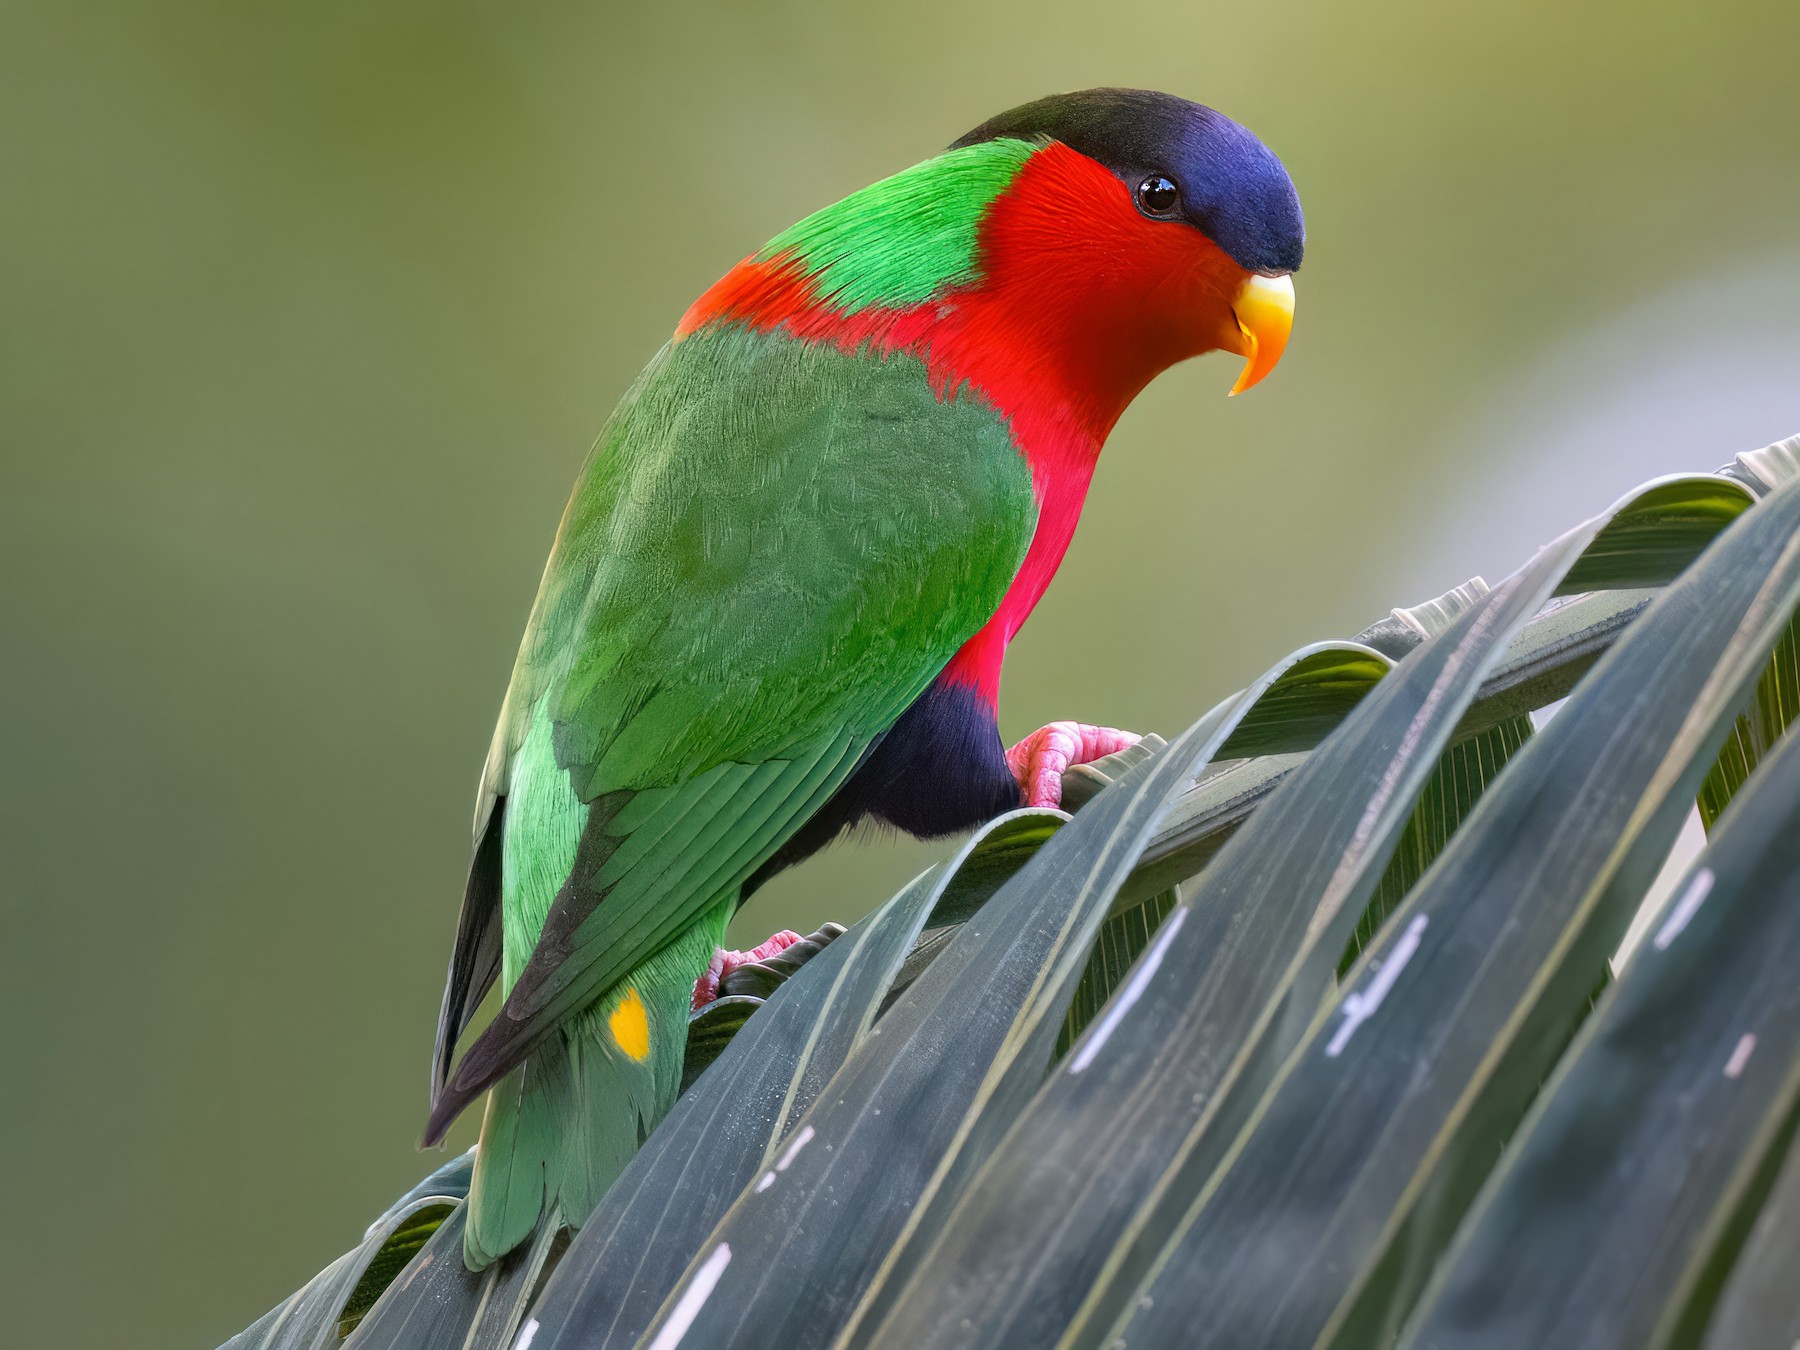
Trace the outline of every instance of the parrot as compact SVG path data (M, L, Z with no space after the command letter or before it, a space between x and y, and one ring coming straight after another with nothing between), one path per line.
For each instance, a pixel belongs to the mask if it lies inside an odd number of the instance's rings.
M1135 741L1116 729L1055 721L1006 749L996 720L1003 657L1068 550L1103 443L1135 395L1175 362L1218 350L1244 359L1233 394L1266 377L1287 345L1305 233L1298 195L1281 161L1246 128L1206 106L1156 91L1099 87L1040 99L988 120L938 154L812 213L727 271L689 309L606 421L566 506L523 637L480 782L472 855L437 1029L425 1147L486 1093L464 1233L464 1263L479 1271L553 1221L577 1229L679 1093L687 1020L732 969L796 940L785 932L747 954L722 949L733 910L768 878L865 822L935 839L1013 809L1059 803L1063 773ZM498 981L500 1010L456 1057L480 1003Z

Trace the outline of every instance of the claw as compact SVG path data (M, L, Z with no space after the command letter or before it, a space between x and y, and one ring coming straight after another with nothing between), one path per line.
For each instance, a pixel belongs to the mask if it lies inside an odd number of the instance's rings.
M801 936L791 930L780 930L760 945L747 952L716 948L707 970L695 983L691 1005L692 1011L698 1011L718 998L721 982L739 967L773 957L801 940Z
M1007 763L1019 783L1025 805L1056 807L1061 803L1063 774L1071 767L1092 762L1136 743L1142 738L1134 733L1062 720L1046 725L1017 743L1006 753Z

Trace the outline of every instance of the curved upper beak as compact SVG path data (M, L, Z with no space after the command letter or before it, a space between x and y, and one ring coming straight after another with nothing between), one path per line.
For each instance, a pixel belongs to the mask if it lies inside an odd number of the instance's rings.
M1294 304L1294 289L1291 276L1267 277L1252 273L1233 299L1231 309L1242 340L1238 353L1246 358L1246 364L1230 393L1235 395L1253 386L1274 369L1285 349L1292 324Z

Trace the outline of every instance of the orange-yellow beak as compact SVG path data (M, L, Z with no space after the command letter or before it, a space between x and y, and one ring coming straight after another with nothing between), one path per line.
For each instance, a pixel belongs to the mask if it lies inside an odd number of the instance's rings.
M1290 276L1267 277L1253 274L1246 281L1232 302L1232 312L1242 341L1237 353L1246 357L1246 364L1230 393L1234 396L1255 385L1274 369L1285 349L1292 326L1294 303L1294 287Z

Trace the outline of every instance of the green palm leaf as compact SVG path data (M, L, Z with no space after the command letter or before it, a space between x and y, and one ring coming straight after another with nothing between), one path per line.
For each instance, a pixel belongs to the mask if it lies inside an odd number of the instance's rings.
M1473 1192L1570 1035L1704 776L1735 706L1754 681L1800 595L1800 483L1794 483L1747 517L1649 609L1560 714L1514 760L1291 1057L1221 1175L1201 1194L1121 1334L1154 1337L1204 1308L1207 1333L1197 1344L1380 1344L1393 1335Z
M1653 937L1591 1017L1457 1237L1405 1343L1411 1347L1508 1347L1522 1345L1604 1345L1647 1347L1691 1342L1706 1313L1789 1135L1800 1089L1793 1067L1800 1051L1800 796L1800 742L1786 741L1738 802L1656 920Z

